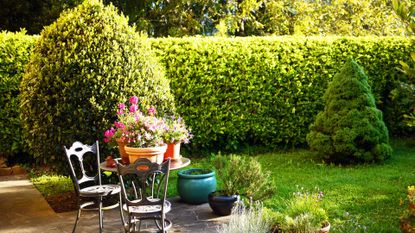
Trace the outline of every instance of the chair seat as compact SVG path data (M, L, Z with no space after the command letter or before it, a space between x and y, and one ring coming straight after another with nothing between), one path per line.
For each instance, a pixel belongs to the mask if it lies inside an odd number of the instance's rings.
M87 187L80 190L80 195L85 197L102 196L106 196L112 194L116 194L120 192L121 190L119 185L113 185L110 184L106 185L96 185Z
M127 204L124 204L123 207L124 211L132 213L140 214L144 214L160 212L161 210L161 205L149 205L131 206L127 207ZM171 209L171 204L169 201L165 200L164 205L164 213L166 213L170 211Z

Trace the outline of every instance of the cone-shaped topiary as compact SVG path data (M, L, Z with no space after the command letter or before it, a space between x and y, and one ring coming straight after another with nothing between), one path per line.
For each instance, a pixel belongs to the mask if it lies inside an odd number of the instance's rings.
M347 163L381 161L385 160L391 156L392 150L389 144L388 131L383 121L382 112L376 108L374 96L368 83L368 79L361 67L353 60L349 59L338 74L335 75L324 96L325 102L325 109L317 115L315 123L310 126L311 131L307 136L307 140L310 147L316 150L327 158L334 162Z
M64 144L69 144L76 140L86 143L92 143L94 139L102 139L104 130L110 126L116 118L113 106L133 95L139 96L142 110L146 110L150 105L154 105L160 114L174 111L174 102L169 87L169 82L164 76L163 70L151 51L149 41L135 33L135 29L129 26L126 18L118 13L112 5L106 6L99 0L86 0L83 4L62 14L58 20L43 30L33 52L20 88L23 126L25 131L25 137L31 153L45 162L62 161L63 157L60 147Z

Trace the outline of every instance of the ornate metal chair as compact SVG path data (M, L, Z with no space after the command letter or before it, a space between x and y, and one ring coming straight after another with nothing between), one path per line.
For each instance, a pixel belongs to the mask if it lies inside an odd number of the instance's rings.
M133 163L125 166L116 161L117 163L118 174L121 185L122 194L124 202L123 210L128 213L128 222L125 229L127 233L137 230L137 223L138 225L138 231L140 231L142 221L150 219L154 220L158 229L164 233L171 227L172 222L166 218L165 214L171 210L171 203L166 200L169 174L170 159L169 159L161 164L153 163L150 160L143 158L137 160Z
M68 150L64 145L64 149L70 166L70 173L77 196L78 211L75 223L72 232L75 232L81 214L81 210L99 210L99 226L100 232L102 232L103 226L103 209L111 209L120 205L121 199L120 186L118 185L108 184L102 185L101 182L100 161L98 140L91 146L83 144L77 141L73 143L71 147ZM117 193L119 197L117 203L107 207L103 207L103 198L104 198L116 195ZM120 207L121 220L123 220L122 211Z

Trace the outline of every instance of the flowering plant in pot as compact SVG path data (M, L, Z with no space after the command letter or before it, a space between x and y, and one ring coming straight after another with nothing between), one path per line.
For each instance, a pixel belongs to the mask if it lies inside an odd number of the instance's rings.
M176 160L180 159L180 147L181 143L187 144L193 136L190 132L191 130L186 128L184 120L180 117L173 116L165 118L166 126L166 130L164 136L164 140L168 146L165 154L164 155L164 159L171 158L172 160Z
M167 147L164 142L164 138L163 137L167 128L164 119L155 117L156 111L154 107L150 107L146 115L139 111L138 104L138 97L134 96L130 98L130 106L128 107L123 103L118 104L117 116L118 120L114 122L114 126L112 127L104 133L104 141L108 143L114 142L114 141L118 143L120 154L124 158L125 154L128 155L128 162L134 162L137 158L146 157L152 161L161 163L163 159L163 155ZM127 162L124 159L123 162Z
M276 190L271 177L270 172L263 171L260 163L255 158L235 155L225 156L219 154L212 161L215 167L216 173L221 185L217 191L209 194L208 198L209 204L215 213L222 216L231 214L232 206L239 200L261 201L273 195Z

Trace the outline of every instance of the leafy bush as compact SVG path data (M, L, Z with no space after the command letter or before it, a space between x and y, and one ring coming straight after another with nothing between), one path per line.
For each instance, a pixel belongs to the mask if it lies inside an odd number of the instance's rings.
M216 174L222 185L219 189L226 195L232 195L237 194L252 198L252 200L262 200L271 196L275 191L272 178L269 171L263 171L260 163L255 159L251 157L244 157L235 155L224 156L220 154L213 159L213 163L216 169Z
M362 162L383 161L391 156L392 150L389 144L389 140L388 131L383 121L382 112L376 108L375 100L370 87L367 76L359 65L350 58L345 64L339 73L334 76L333 80L329 85L324 97L326 103L324 110L317 115L315 123L310 128L311 132L307 136L307 140L311 148L316 150L329 159L339 162Z
M42 162L52 163L62 161L64 157L60 147L64 144L69 144L76 140L91 143L98 138L102 138L104 130L109 127L115 117L111 110L114 105L130 96L135 95L139 96L142 110L147 109L150 105L154 105L160 113L170 113L174 111L174 104L168 81L164 76L163 70L152 53L150 45L146 39L136 34L134 28L128 26L127 19L119 15L113 6L104 6L100 0L89 0L70 11L64 12L57 21L43 30L33 52L25 75L21 84L22 118L26 141L31 152Z
M35 41L37 37L25 35L24 31L16 33L2 32L0 34L0 107L0 118L2 119L0 122L0 139L3 143L0 143L0 154L4 154L8 156L14 155L23 151L23 144L21 126L19 115L20 111L19 102L19 86L32 49Z
M309 125L314 121L317 114L324 106L323 96L328 83L339 70L338 63L343 63L348 55L355 57L358 62L366 67L378 106L382 109L391 109L386 106L391 84L395 81L399 60L407 60L409 52L415 49L414 38L394 37L370 37L354 38L332 37L250 37L246 38L174 38L152 39L153 46L167 69L167 75L171 81L171 89L175 97L177 110L184 118L194 134L191 145L198 148L221 149L239 149L247 144L252 145L264 144L270 146L300 145L305 143ZM402 128L391 128L392 133L402 134ZM394 125L395 119L391 117L388 126ZM394 115L393 109L385 115Z

